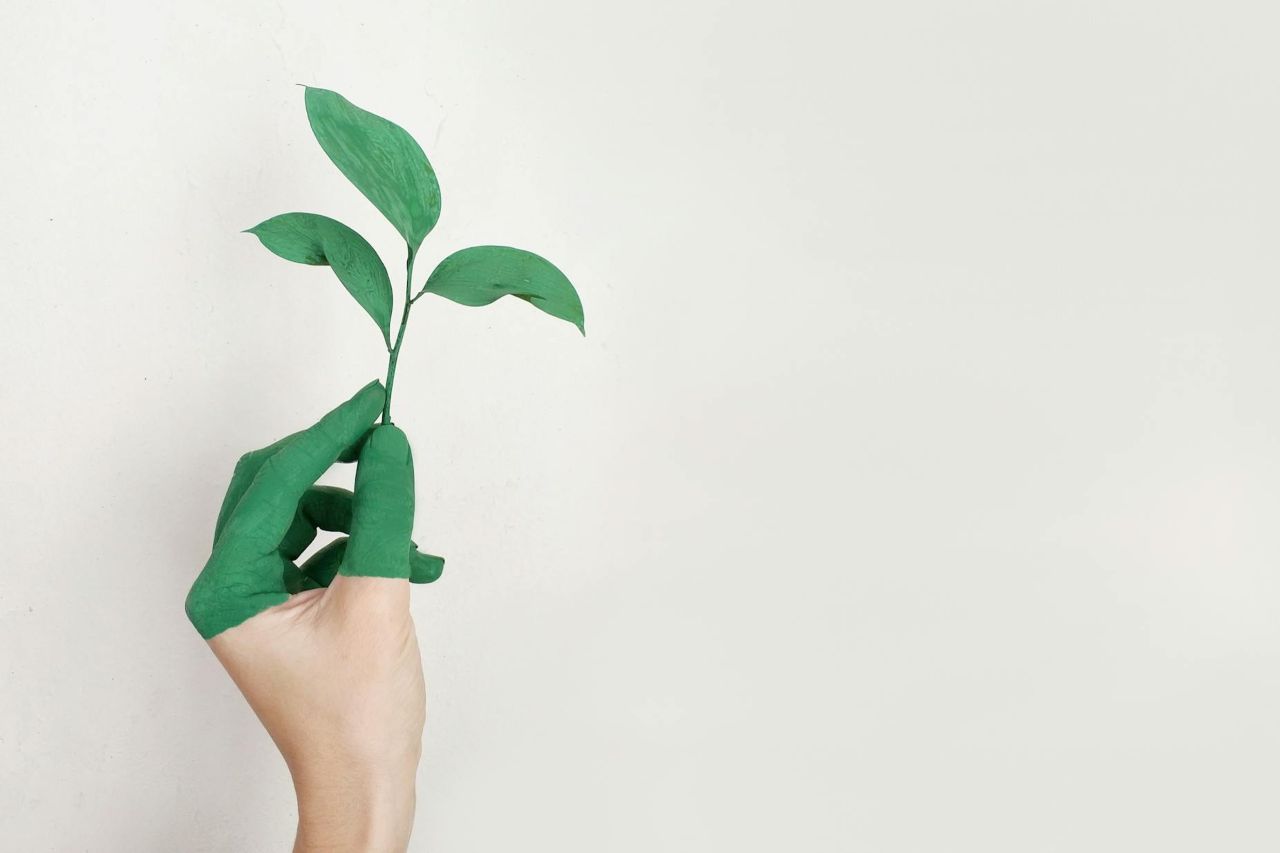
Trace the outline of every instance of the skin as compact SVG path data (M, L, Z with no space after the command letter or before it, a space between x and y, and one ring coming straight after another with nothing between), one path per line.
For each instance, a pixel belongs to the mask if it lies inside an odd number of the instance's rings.
M211 639L210 646L273 738L291 771L300 815L294 851L405 851L413 824L416 774L426 710L424 681L414 625L408 609L408 581L338 575L329 588L306 591Z
M294 851L404 851L413 825L416 777L426 710L422 665L409 603L409 580L435 580L442 560L418 553L410 540L413 518L412 456L403 433L395 425L371 426L385 403L382 385L373 382L309 429L241 458L219 517L213 553L187 598L188 614L278 746L292 774L300 815ZM315 481L336 461L359 459L354 494L314 486ZM314 537L316 525L351 532L299 568L293 561Z

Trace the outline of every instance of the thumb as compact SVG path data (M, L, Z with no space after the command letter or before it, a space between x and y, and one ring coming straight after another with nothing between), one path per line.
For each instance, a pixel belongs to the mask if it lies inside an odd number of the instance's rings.
M355 481L350 537L339 575L409 579L411 540L414 516L414 479L411 451L405 434L395 425L382 425L373 429L361 449Z

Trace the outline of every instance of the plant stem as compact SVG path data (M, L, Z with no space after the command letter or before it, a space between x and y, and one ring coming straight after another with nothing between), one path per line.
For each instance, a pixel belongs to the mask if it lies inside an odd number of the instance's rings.
M390 409L395 376L399 353L403 341L412 304L414 300L411 296L415 251L410 247L407 254L406 267L405 296L401 319L394 345L389 352L388 368L385 384L385 398L381 423L386 424L391 424Z

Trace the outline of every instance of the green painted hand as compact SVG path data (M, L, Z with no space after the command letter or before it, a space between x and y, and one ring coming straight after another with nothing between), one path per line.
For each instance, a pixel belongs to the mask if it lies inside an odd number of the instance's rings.
M411 451L404 433L393 425L372 426L385 404L385 390L374 381L311 427L242 457L235 470L216 523L212 554L187 596L186 613L203 638L211 638L266 610L287 603L293 594L329 586L335 575L410 579L422 583L435 581L443 571L443 559L419 552L411 540L414 511L414 489ZM358 460L354 493L314 484L336 462ZM323 548L300 566L294 562L313 541L319 529L349 533Z

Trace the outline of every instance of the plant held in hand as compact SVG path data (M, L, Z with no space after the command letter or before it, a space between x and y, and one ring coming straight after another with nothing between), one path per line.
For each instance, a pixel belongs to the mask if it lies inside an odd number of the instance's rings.
M390 408L399 354L413 304L428 292L467 306L485 306L508 294L521 298L550 315L570 322L585 334L583 307L574 286L552 263L530 252L503 246L478 246L459 250L443 260L414 295L414 262L422 243L439 218L441 199L436 176L420 145L400 126L358 107L331 90L306 87L305 105L313 133L327 155L357 189L387 218L405 240L407 252L404 299L398 330L392 339L393 290L387 269L371 245L357 232L335 219L312 213L283 213L249 229L271 252L296 263L330 266L345 288L377 324L389 354L382 422L390 423Z

